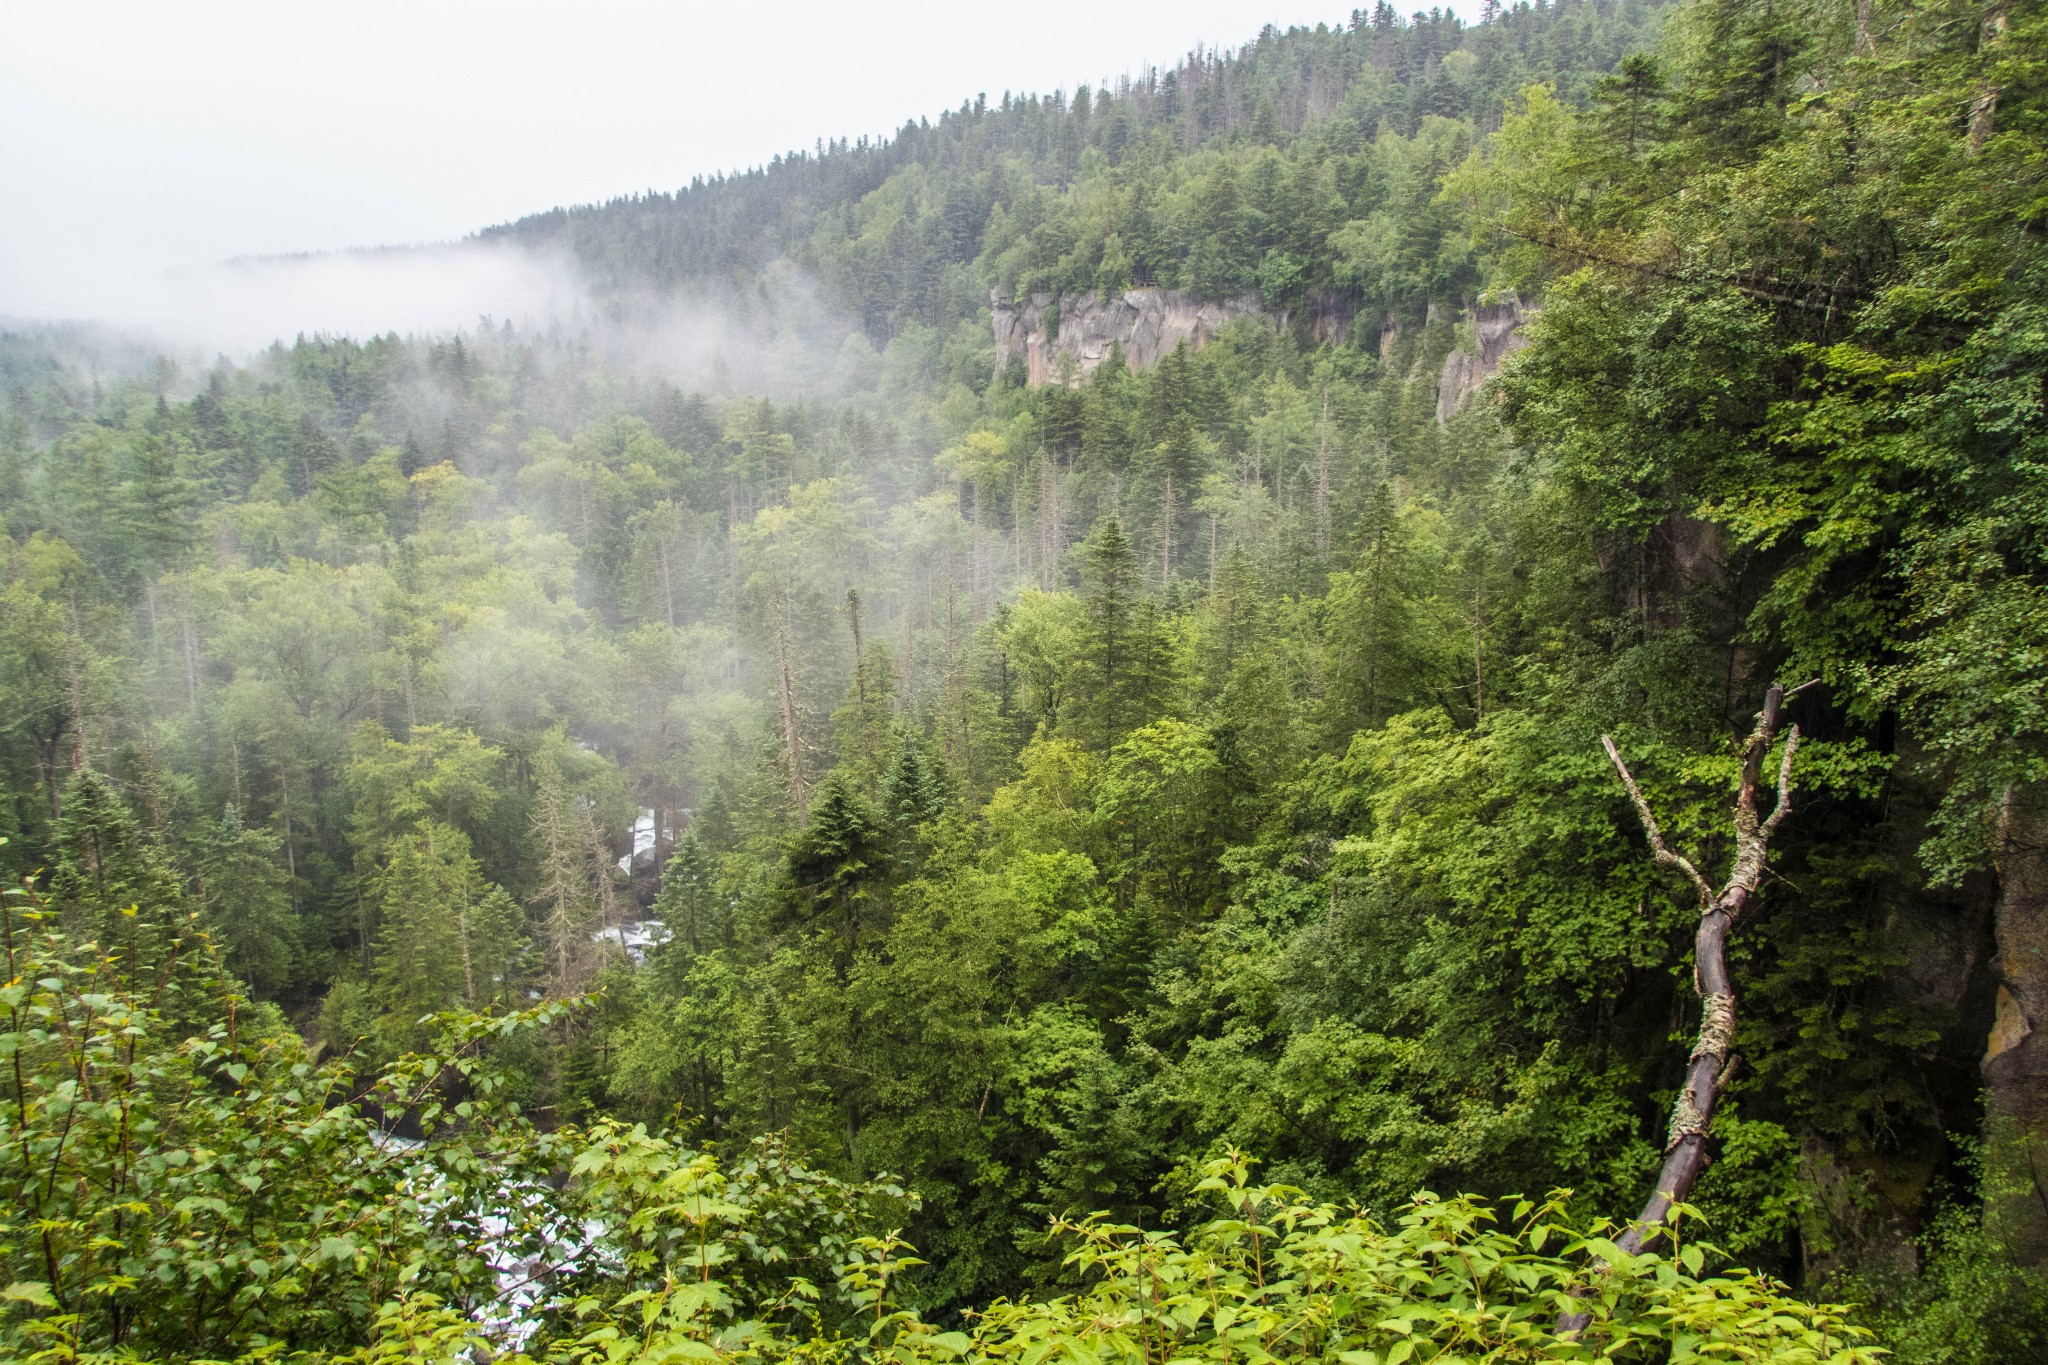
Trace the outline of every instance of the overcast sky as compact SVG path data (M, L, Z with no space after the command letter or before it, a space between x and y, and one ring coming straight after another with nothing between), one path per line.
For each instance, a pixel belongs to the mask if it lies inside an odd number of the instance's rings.
M447 240L536 209L685 184L692 175L744 167L823 137L879 133L982 92L1045 91L1173 60L1197 43L1236 47L1265 25L1343 21L1349 7L1298 0L1047 0L1001 6L904 0L691 3L359 0L343 5L217 0L196 3L0 0L0 129L0 315L99 314L161 270L238 256Z

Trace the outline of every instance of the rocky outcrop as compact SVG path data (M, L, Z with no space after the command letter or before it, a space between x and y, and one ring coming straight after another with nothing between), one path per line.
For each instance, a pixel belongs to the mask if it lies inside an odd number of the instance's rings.
M1255 294L1222 301L1202 301L1182 291L1140 287L1110 297L1098 292L1060 297L1038 293L1020 304L996 290L991 297L997 369L1022 361L1029 385L1035 387L1051 382L1061 373L1063 357L1072 359L1074 376L1089 374L1119 343L1132 369L1147 370L1182 343L1196 349L1209 342L1228 321L1262 314Z
M1090 374L1118 345L1133 370L1147 370L1182 343L1199 349L1234 319L1258 317L1280 330L1304 331L1313 341L1336 344L1351 333L1354 305L1340 294L1313 297L1302 314L1265 313L1256 294L1206 301L1183 291L1146 287L1111 295L1098 292L1061 296L1039 293L1019 302L998 290L990 294L997 370L1021 363L1032 388L1056 381L1064 370L1076 378ZM1446 423L1470 395L1498 372L1504 359L1527 344L1521 328L1529 314L1513 299L1501 304L1477 306L1471 313L1476 332L1475 350L1454 349L1446 359L1438 381L1437 416ZM1388 360L1402 331L1396 316L1389 314L1380 329L1381 359ZM1448 307L1432 301L1426 326L1440 323Z
M1498 372L1505 358L1528 344L1521 327L1527 317L1517 301L1512 298L1503 304L1480 305L1473 310L1477 334L1477 353L1455 348L1447 357L1438 382L1437 415L1440 424L1447 423L1468 397Z
M1987 1222L2019 1263L2048 1269L2048 1027L2048 891L2048 792L2037 787L2013 790L2007 797L2000 826L1999 895L1996 911L1996 1014L1982 1066L1987 1104L1988 1136L1984 1177Z

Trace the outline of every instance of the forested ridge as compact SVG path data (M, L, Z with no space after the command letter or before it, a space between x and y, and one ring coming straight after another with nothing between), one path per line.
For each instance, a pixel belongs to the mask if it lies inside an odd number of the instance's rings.
M1383 1L1340 26L1267 30L1237 52L1198 51L1171 68L1050 95L982 94L937 118L910 120L889 139L838 140L749 171L584 208L550 211L485 231L482 239L564 249L613 290L726 291L759 302L766 266L794 268L878 346L910 326L943 326L978 313L993 286L1015 292L1117 290L1133 284L1188 288L1215 297L1256 291L1274 311L1297 310L1331 291L1401 309L1469 295L1482 283L1458 245L1439 249L1447 218L1429 208L1442 174L1499 123L1509 100L1526 85L1543 81L1573 100L1654 34L1662 6L1649 0L1493 8L1479 27L1439 10L1404 18Z
M683 388L588 331L485 325L452 336L305 337L199 372L80 327L0 335L0 862L5 862L0 1343L32 1360L881 1359L1782 1360L2030 1361L2048 1349L2048 684L2042 217L2048 18L2014 0L1694 0L1506 8L1475 24L1381 8L1093 90L975 101L878 142L824 145L761 170L489 229L480 244L567 251L620 317L713 299L754 332L824 335L830 376L772 393ZM1111 354L1036 385L995 347L990 299L1102 300L1145 287L1249 310L1143 369ZM1705 1167L1675 1213L1630 1231L1668 1160ZM1498 376L1470 388L1483 317L1515 321Z

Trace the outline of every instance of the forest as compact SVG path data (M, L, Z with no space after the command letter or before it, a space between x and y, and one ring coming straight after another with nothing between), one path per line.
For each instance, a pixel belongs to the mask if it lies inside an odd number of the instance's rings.
M0 1260L0 1358L40 1362L881 1362L2040 1361L2048 1348L2048 13L2034 0L1516 0L1475 21L1377 7L1071 93L1003 95L727 177L486 228L473 245L564 253L605 304L585 325L293 339L204 366L80 323L0 331ZM716 301L750 341L797 342L813 371L677 383L606 336L679 300ZM1122 299L1213 319L1143 356L1137 335L1079 339ZM1045 374L1001 335L1023 316Z

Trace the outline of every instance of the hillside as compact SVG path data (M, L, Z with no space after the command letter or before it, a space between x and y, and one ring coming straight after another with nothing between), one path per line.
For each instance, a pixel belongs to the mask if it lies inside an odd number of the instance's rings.
M1441 216L1426 211L1438 177L1500 123L1506 104L1527 84L1547 81L1576 103L1627 53L1649 45L1663 5L1646 0L1513 5L1476 28L1441 10L1407 19L1383 2L1345 26L1268 30L1234 53L1202 52L1103 89L965 100L958 109L908 122L888 140L822 145L744 174L697 181L678 191L535 215L480 234L537 248L564 248L607 290L716 290L756 296L764 266L784 260L815 282L825 305L854 320L878 349L909 326L947 328L982 309L992 286L1011 296L1161 286L1215 299L1256 293L1273 312L1300 311L1309 299L1344 291L1373 316L1471 292L1479 282L1470 262L1441 254ZM1378 261L1375 245L1340 235L1375 217L1401 226L1398 260Z
M1680 1359L2034 1361L2044 1348L2048 1219L2035 1176L2048 1123L2042 642L2048 638L2041 217L2048 32L2037 6L1698 0L1672 7L1577 3L1292 30L1097 90L1001 98L676 192L536 215L481 236L578 260L605 307L589 327L299 339L195 373L87 329L12 332L0 346L0 857L12 882L0 1136L6 1347L167 1360L453 1358L474 1339L541 1359L1175 1360ZM700 384L622 339L664 313L729 320Z

